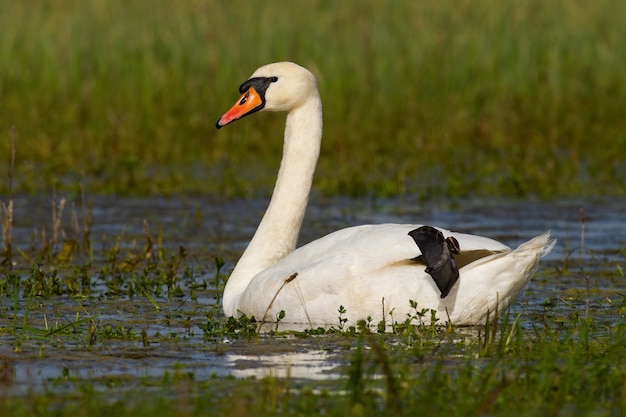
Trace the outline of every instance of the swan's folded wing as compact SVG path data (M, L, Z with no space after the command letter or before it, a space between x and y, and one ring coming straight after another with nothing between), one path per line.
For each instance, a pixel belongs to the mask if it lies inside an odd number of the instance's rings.
M431 226L422 226L407 233L412 237L422 254L421 257L427 266L426 271L433 279L441 292L441 298L445 298L459 277L459 272L447 242L441 231Z

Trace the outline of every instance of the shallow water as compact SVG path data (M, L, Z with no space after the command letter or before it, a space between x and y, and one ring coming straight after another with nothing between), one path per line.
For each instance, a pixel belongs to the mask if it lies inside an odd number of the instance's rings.
M207 288L168 299L163 295L152 300L140 294L107 296L107 287L94 272L91 295L87 297L60 296L23 300L1 295L0 328L0 373L7 392L24 393L30 390L62 390L77 381L90 381L105 386L122 381L141 384L150 379L181 375L198 381L224 376L247 377L277 376L308 380L331 380L340 376L354 342L344 338L324 336L303 338L290 334L249 338L207 338L203 326L218 294L214 288ZM536 277L510 308L528 326L551 305L553 314L591 313L604 322L615 320L612 316L604 317L607 302L623 293L626 252L626 199L584 201L534 202L504 201L465 201L425 204L409 199L370 200L330 199L313 198L301 235L301 244L339 228L356 224L389 222L430 224L468 233L482 234L514 246L549 229L558 240L557 246L541 263ZM220 202L205 198L170 198L124 199L98 197L89 199L87 205L66 203L62 213L58 208L57 250L64 239L82 236L89 213L92 219L90 237L94 251L95 266L118 241L123 250L140 252L145 245L147 229L154 243L154 257L160 248L168 254L177 253L181 245L187 250L185 265L193 269L193 280L206 283L215 274L214 257L226 260L225 271L229 271L251 236L267 204L265 200L240 200ZM51 198L17 197L14 211L13 246L30 254L55 237ZM27 275L31 261L14 255L15 270ZM89 322L96 323L101 330L94 343L89 345ZM50 333L49 329L67 325L76 332ZM20 335L28 335L21 341L22 353L14 352ZM27 331L20 330L26 313L28 317ZM106 328L113 329L107 337L103 332ZM72 327L72 323L84 319L82 324Z

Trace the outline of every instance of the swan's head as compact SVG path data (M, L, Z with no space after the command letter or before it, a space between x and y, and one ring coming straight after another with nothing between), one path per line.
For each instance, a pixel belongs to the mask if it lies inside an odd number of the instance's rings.
M215 124L218 129L243 117L261 110L274 111L290 111L300 106L312 96L318 96L316 79L312 73L305 68L291 62L279 62L262 66L255 71L250 78L241 84L239 90L242 95L239 99Z

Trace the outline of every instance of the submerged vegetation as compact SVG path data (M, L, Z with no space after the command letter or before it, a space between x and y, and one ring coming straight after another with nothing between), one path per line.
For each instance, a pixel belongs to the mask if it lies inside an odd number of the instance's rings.
M9 129L15 125L19 136L16 191L48 192L55 183L60 191L77 190L80 182L91 192L129 195L199 193L246 196L269 193L280 154L283 115L260 117L217 134L213 122L236 100L238 85L260 65L276 60L294 60L317 73L325 109L325 138L315 188L323 193L345 195L419 193L425 198L436 196L505 196L624 195L626 180L626 119L622 116L626 96L625 3L610 1L459 1L452 5L440 2L317 1L294 4L256 0L172 2L162 0L127 3L100 0L27 3L4 1L0 7L0 98L0 155L8 155Z

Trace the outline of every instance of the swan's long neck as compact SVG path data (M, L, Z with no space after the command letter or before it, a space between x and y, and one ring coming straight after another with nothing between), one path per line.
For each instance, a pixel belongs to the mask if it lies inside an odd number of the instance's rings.
M321 101L318 94L313 94L301 106L290 111L286 121L283 155L271 201L251 241L233 271L224 289L223 304L226 315L236 315L240 297L256 274L283 258L295 249L306 208L321 144L322 132L322 114Z

